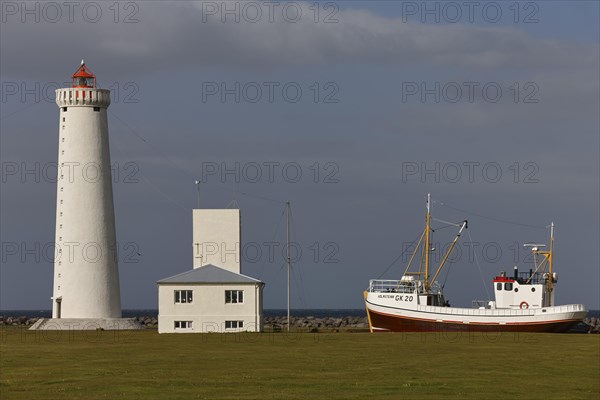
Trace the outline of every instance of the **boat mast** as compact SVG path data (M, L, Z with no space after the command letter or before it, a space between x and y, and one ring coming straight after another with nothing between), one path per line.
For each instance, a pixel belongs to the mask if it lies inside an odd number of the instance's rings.
M551 222L550 229L550 238L549 251L547 256L548 262L548 272L549 276L547 282L548 288L548 292L552 292L553 288L553 253L554 231L554 224L555 223Z
M291 258L290 235L290 231L291 209L291 205L289 201L286 202L287 218L287 278L287 331L290 332L290 290L291 284L290 286L291 278Z
M425 293L429 293L429 264L430 242L430 222L431 218L430 213L430 195L428 192L427 199L427 211L426 218L425 239L425 243L424 247L425 255L425 265L424 280L423 278L424 283L424 287Z

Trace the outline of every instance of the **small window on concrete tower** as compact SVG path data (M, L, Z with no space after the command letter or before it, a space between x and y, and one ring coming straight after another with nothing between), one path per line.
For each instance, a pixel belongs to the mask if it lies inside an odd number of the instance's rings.
M100 111L100 107L94 107L93 110L95 112L99 112Z
M67 112L67 107L64 107L62 108L63 112Z

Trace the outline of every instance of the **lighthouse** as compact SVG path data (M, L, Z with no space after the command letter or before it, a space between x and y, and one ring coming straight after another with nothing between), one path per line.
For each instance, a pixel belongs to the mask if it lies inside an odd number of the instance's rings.
M121 306L110 157L107 110L110 104L110 90L97 88L96 77L83 61L72 77L71 87L56 89L56 102L59 108L59 142L56 215L54 275L52 306L52 319L40 322L33 329L137 329L136 324L131 320L121 318Z

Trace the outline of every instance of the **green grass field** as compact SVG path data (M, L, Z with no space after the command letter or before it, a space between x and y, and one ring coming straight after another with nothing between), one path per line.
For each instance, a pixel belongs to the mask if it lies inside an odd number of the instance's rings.
M596 399L600 398L600 335L570 334L440 334L297 333L231 334L182 334L158 335L156 331L118 332L32 332L13 327L0 330L0 399L331 399L335 398L348 399L445 399Z

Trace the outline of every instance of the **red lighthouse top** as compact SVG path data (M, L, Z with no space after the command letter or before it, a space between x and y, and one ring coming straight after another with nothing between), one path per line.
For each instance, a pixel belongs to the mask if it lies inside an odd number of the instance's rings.
M96 88L96 77L86 65L83 59L79 68L75 72L72 76L72 88Z

